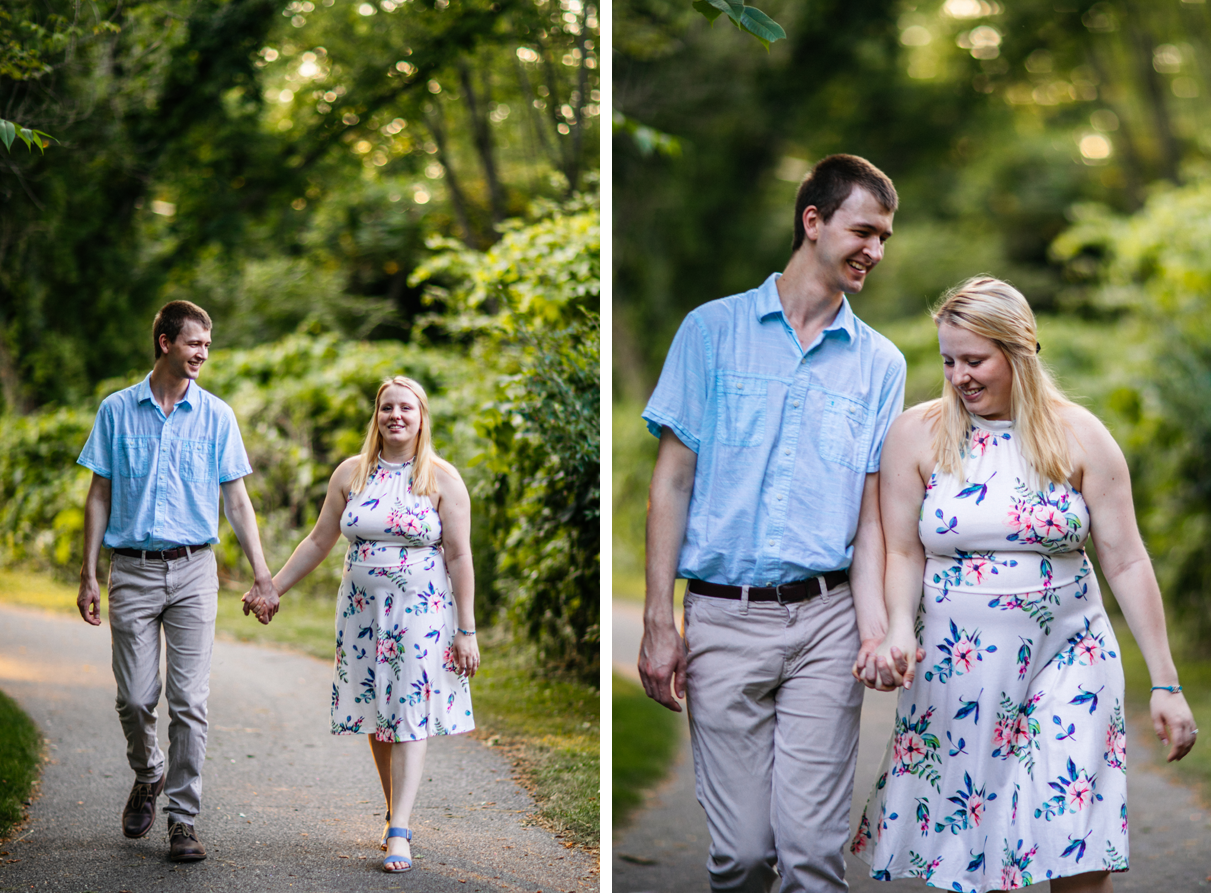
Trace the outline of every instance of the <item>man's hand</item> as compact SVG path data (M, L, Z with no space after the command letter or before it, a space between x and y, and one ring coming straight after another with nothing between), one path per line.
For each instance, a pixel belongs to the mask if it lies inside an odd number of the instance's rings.
M644 635L641 642L638 666L646 694L670 710L681 713L682 707L675 698L684 698L686 678L686 654L684 641L671 624L656 627L645 623Z
M252 611L261 623L267 625L278 611L280 602L278 594L272 580L255 582L250 591L243 596L243 610L246 617Z
M83 619L91 625L96 626L101 625L100 610L100 597L99 584L95 577L89 578L82 577L79 588L77 603L78 608Z

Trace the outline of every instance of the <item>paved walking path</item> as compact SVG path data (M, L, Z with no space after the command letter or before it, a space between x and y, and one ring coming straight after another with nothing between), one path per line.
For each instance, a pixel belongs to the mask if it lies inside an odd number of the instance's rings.
M1113 876L1115 893L1193 893L1211 886L1211 812L1201 806L1193 793L1172 781L1174 774L1146 763L1140 743L1134 744L1136 758L1129 775L1131 871ZM682 746L669 777L652 792L647 803L627 827L615 833L612 864L614 893L705 893L710 890L705 865L709 840L704 813L695 798L688 729L682 712ZM894 694L867 692L864 700L851 829L855 825L874 780L894 721L895 701ZM635 602L613 602L613 661L616 672L637 679L635 663L642 629L642 611ZM892 893L930 889L920 880L870 881L866 865L847 854L847 880L854 893ZM1151 729L1133 725L1129 733L1133 742L1151 741Z
M212 675L209 742L198 834L210 854L205 861L181 866L168 862L163 796L155 829L142 840L127 840L121 833L119 814L133 781L115 708L108 627L93 628L78 619L0 605L0 688L20 702L47 738L49 758L29 823L0 848L0 891L185 891L363 891L401 889L439 893L591 893L600 887L596 859L563 843L533 823L534 803L516 782L506 756L465 735L431 741L425 778L413 817L415 868L394 876L381 872L382 794L364 736L333 737L328 731L331 672L327 663L295 653L224 641L216 642ZM167 750L168 709L160 701L161 746Z

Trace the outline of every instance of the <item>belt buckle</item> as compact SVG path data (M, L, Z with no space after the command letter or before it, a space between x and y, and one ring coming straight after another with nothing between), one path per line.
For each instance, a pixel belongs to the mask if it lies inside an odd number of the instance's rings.
M774 587L775 594L777 602L781 605L788 604L783 601L783 597L781 591L781 587L785 584L781 583L777 583Z

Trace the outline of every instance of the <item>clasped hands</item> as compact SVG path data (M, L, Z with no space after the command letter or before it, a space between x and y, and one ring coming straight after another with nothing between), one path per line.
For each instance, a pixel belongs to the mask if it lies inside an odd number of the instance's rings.
M253 613L262 624L268 624L279 609L279 595L271 580L255 584L242 598L244 616Z
M917 645L915 638L897 637L890 632L881 639L870 638L862 641L859 653L852 670L853 676L868 687L877 691L891 691L901 686L909 690L915 677L915 665L925 659L925 650Z

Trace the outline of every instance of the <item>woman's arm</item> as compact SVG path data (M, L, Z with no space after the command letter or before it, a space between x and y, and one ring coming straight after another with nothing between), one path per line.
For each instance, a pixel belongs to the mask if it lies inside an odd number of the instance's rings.
M1075 407L1065 413L1069 428L1069 443L1074 459L1074 476L1080 474L1081 490L1090 512L1091 536L1103 571L1146 661L1153 686L1177 686L1179 681L1169 646L1160 589L1136 523L1127 464L1120 448L1101 421L1087 411ZM1172 746L1168 760L1182 759L1194 744L1195 720L1182 694L1157 690L1151 695L1151 717L1159 740Z
M436 466L438 489L437 511L442 524L442 545L458 617L458 628L455 632L453 648L456 665L459 671L473 677L479 666L479 653L475 635L476 627L474 608L474 574L470 541L471 521L470 496L464 483L453 466Z
M884 594L887 610L887 633L874 654L873 663L862 678L867 685L878 690L888 690L902 684L907 690L913 682L918 652L914 623L922 591L925 553L919 537L918 524L925 491L925 481L932 468L932 428L925 416L926 405L919 405L902 414L890 428L883 450L880 472L880 504L886 552Z
M312 530L296 548L281 570L272 578L278 594L284 594L318 566L327 556L340 537L340 519L347 503L350 482L357 465L357 457L353 457L341 463L331 476L324 503L319 516Z

